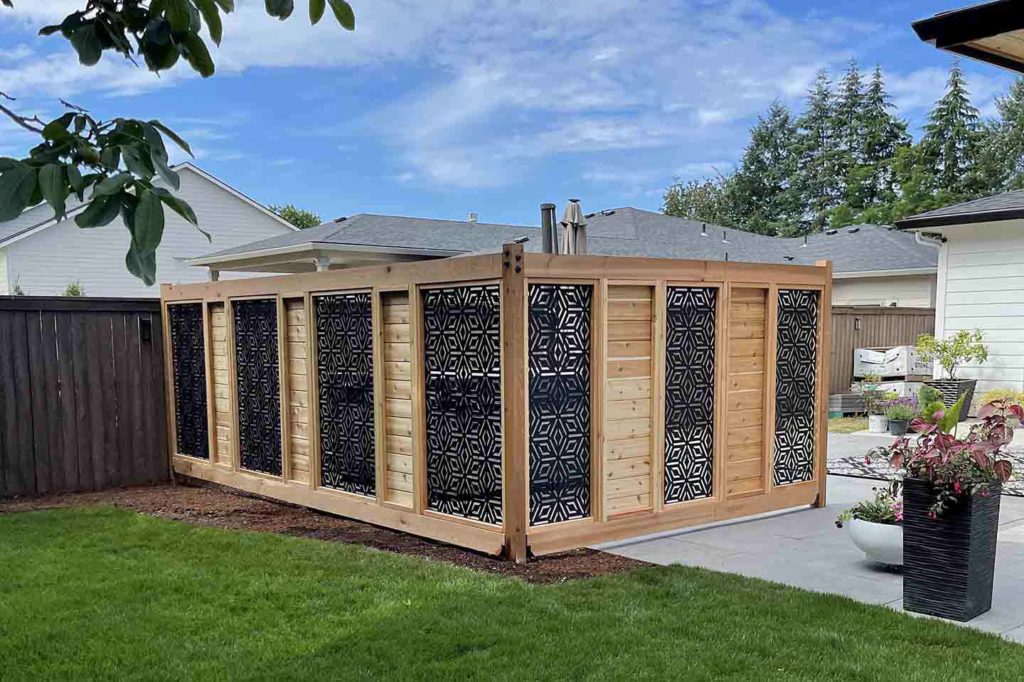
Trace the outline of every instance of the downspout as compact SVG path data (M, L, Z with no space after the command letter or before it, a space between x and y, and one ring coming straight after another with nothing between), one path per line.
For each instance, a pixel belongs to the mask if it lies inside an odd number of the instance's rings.
M915 232L915 241L918 245L929 246L940 249L944 241L941 237L938 239L923 236L923 233L919 232Z

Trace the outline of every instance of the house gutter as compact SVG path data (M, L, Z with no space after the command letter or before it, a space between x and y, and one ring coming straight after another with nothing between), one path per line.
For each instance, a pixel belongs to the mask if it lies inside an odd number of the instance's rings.
M938 267L928 267L926 268L896 269L886 270L833 272L833 279L854 279L878 277L899 276L926 275L937 273Z
M218 256L197 257L186 261L191 266L208 266L270 256L293 255L307 253L312 256L317 252L338 253L381 253L395 255L420 256L437 256L444 257L461 255L464 251L433 249L422 249L387 247L368 245L351 245L327 244L319 242L309 242L303 244L257 250Z

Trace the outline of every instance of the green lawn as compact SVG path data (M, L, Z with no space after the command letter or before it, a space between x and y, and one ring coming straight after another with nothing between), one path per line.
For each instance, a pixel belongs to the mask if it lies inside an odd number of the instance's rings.
M111 509L92 508L0 515L0 678L14 680L106 678L189 679L524 679L806 679L873 680L1019 679L1024 666L1024 648L977 632L755 580L677 567L642 569L629 574L547 586L479 574L466 569L345 545L272 535L207 529Z
M828 421L828 431L830 432L847 434L868 429L868 422L867 417L830 417Z

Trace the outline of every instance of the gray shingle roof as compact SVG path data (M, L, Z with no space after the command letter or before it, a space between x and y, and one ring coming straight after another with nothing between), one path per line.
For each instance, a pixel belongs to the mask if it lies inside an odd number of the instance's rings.
M1024 218L1024 190L1015 190L944 207L905 218L895 223L899 229L912 229L935 226L946 226L982 222Z
M936 268L938 252L933 248L917 244L913 235L882 226L865 225L809 236L805 247L803 238L778 238L706 224L707 237L701 234L702 223L629 207L605 211L588 217L589 250L592 254L751 262L811 264L816 260L832 259L836 273ZM501 245L520 237L530 237L525 249L536 253L541 247L540 231L535 227L360 214L345 220L209 254L197 260L220 259L227 256L256 255L260 252L290 247L347 246L440 256L463 253L500 251Z

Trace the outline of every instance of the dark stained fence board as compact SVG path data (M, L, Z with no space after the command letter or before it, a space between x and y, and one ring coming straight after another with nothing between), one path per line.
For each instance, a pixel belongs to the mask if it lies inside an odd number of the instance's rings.
M910 308L854 306L832 306L831 345L829 394L849 393L853 380L853 356L855 348L870 348L914 345L921 334L933 334L935 327L935 310L931 308Z
M166 480L169 476L164 408L163 369L158 302L152 300L24 297L0 297L0 497L31 496L64 491L94 490L106 487ZM153 321L153 333L148 341L139 341L139 317Z

